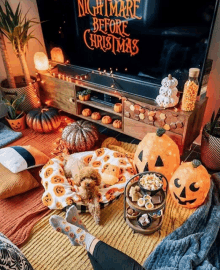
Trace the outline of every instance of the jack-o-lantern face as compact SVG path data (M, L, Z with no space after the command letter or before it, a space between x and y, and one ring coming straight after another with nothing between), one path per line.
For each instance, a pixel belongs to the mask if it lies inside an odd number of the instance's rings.
M191 161L193 162L188 162L181 164L174 174L170 181L170 191L172 196L176 202L181 206L188 208L194 208L200 206L204 201L209 191L210 187L210 177L206 169L202 166L200 161L196 160Z
M144 138L139 144L135 153L134 159L134 163L139 173L145 171L155 171L161 173L169 180L172 176L174 172L178 167L180 163L180 156L178 147L174 141L170 137L166 135L164 129L158 129L156 133L148 133Z
M13 130L17 131L15 130L20 130L21 128L21 123L20 122L12 123L14 122L11 123Z

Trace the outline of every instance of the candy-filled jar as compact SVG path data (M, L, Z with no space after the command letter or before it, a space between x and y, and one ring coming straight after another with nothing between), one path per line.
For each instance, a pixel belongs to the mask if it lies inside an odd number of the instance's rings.
M182 110L185 111L193 111L195 107L196 100L199 86L198 78L200 71L200 69L196 68L190 68L189 71L189 77L184 86L184 89L182 101Z

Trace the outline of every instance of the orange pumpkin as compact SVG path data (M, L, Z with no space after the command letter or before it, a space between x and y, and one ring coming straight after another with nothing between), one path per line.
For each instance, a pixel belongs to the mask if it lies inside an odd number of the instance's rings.
M174 141L170 137L165 134L166 130L159 128L156 133L148 133L144 138L139 144L135 153L134 158L134 163L139 173L146 171L155 171L163 174L169 180L172 176L174 172L178 167L180 163L180 156L178 147Z
M175 172L170 181L169 186L170 191L172 196L176 203L183 207L188 208L194 208L200 206L205 200L209 191L211 182L210 181L210 177L207 171L204 166L202 166L200 160L194 160L191 162L182 163L179 167Z
M82 115L86 117L91 116L92 113L91 109L87 108L82 111Z
M48 108L38 108L31 111L27 113L26 120L28 127L40 133L47 133L51 132L55 130L60 126L61 122L61 118L60 118L58 110L54 108Z
M106 124L110 124L112 122L112 118L109 116L104 116L102 119L102 123Z
M96 120L100 120L101 118L101 114L98 112L93 112L91 116L92 119Z
M113 128L114 127L118 129L120 129L122 126L122 121L120 120L114 120L113 124Z
M118 113L121 113L122 111L122 104L120 103L116 103L114 106L114 111Z

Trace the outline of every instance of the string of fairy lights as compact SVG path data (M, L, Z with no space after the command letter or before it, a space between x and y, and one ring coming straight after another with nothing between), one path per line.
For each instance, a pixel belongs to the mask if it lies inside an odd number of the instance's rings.
M62 73L58 73L53 71L54 67L51 67L51 65L48 71L53 77L69 82L71 82L77 84L81 81L87 81L91 79L91 74L98 74L102 76L107 76L111 78L111 83L109 87L115 90L114 93L115 94L116 94L120 97L118 98L122 98L122 97L118 91L116 90L123 90L123 89L119 83L118 83L116 78L114 76L114 69L110 67L108 72L107 69L103 69L99 68L97 70L93 70L84 74L77 74L73 76L67 75ZM65 64L69 64L69 60L68 59L65 63ZM129 70L126 68L123 70L127 72ZM118 68L115 68L115 71L118 72ZM44 84L44 82L45 81L41 80L41 83ZM41 79L38 79L36 80L40 80ZM39 74L37 73L36 73L37 75Z

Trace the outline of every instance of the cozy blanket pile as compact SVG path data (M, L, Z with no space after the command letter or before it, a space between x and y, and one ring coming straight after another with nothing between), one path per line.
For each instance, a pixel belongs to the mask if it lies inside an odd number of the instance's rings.
M211 176L213 181L206 203L202 206L193 214L189 218L186 222L163 240L145 262L144 265L145 269L162 270L168 269L171 270L177 269L182 270L215 270L220 269L220 173Z

